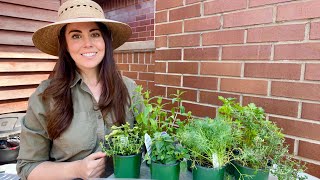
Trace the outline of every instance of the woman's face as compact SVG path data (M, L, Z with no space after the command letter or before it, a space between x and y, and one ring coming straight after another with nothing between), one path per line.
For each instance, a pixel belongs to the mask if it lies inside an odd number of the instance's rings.
M76 66L78 67L80 71L84 71L97 70L99 65L103 58L105 53L105 43L100 30L97 24L93 22L82 22L80 23L72 23L67 25L66 28L65 35L67 46L68 51L70 55L75 62Z

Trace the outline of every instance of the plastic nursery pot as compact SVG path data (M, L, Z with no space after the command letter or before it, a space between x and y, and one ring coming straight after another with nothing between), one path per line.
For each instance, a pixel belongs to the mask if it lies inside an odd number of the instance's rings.
M240 179L243 180L268 180L269 176L269 171L267 171L263 169L258 169L258 170L243 166L236 162L234 162L234 164L236 167L236 169L234 171L234 175L236 180ZM241 176L240 174L241 172Z
M152 162L150 167L151 173L151 179L162 180L179 180L180 170L180 162L174 163L176 164L171 164L167 165L158 163Z
M193 176L193 180L223 180L224 178L224 177L226 166L221 167L217 168L209 168L197 165L196 166L192 172Z
M187 160L187 170L191 172L192 172L192 167L191 169L192 161L191 160Z
M141 157L142 153L138 153L140 154L126 156L116 155L113 156L114 172L114 176L117 178L139 178L140 176Z

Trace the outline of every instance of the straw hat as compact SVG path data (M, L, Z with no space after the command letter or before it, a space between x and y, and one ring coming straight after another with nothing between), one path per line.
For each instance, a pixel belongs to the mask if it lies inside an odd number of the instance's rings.
M112 33L112 45L114 49L120 46L124 43L130 38L132 31L130 27L126 24L121 22L110 20L105 18L104 13L102 9L98 4L93 1L89 0L68 0L59 7L58 14L58 21L54 23L45 26L37 30L33 35L32 39L34 44L37 48L43 52L51 55L58 56L58 46L59 48L58 36L62 27L68 23L83 22L100 22L106 25Z

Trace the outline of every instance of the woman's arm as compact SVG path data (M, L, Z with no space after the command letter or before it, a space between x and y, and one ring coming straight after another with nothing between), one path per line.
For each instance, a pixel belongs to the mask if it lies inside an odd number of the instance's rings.
M68 180L78 178L86 179L90 178L99 177L104 173L105 167L105 153L99 152L92 154L85 158L86 159L70 162L53 162L47 161L40 164L34 168L28 176L28 180L42 180L44 179L49 180L64 179Z

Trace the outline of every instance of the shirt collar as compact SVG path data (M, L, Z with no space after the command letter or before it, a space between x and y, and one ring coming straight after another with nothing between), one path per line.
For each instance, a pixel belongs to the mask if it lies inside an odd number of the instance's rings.
M75 73L75 77L70 87L71 88L73 88L81 79L82 81L82 78L80 74L76 71Z

